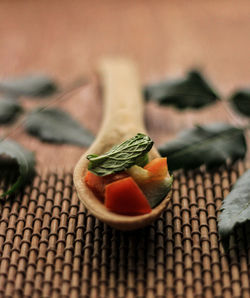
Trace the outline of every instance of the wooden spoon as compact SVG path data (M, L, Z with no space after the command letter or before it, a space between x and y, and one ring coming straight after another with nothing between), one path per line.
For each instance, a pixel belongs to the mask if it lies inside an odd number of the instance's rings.
M156 219L166 207L172 194L170 192L163 201L148 214L135 216L129 216L117 214L110 211L103 204L93 193L84 182L84 178L88 168L88 161L85 157L89 154L101 154L107 151L114 145L116 145L135 135L139 132L146 133L143 120L143 101L139 79L136 68L133 62L127 59L119 59L112 58L103 60L100 64L100 72L103 89L104 101L104 117L100 131L95 141L86 153L81 157L76 166L74 172L74 182L79 198L89 211L100 220L115 228L122 230L132 230L144 227L148 225ZM160 155L154 146L149 154L150 161Z

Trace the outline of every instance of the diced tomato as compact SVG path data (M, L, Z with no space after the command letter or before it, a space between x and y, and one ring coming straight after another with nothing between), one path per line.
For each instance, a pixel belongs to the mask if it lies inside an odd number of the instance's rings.
M151 180L156 180L165 178L168 174L167 158L165 157L163 158L158 158L154 159L145 166L144 169L145 169L152 173L152 177Z
M116 181L106 185L105 190L105 206L111 211L119 214L128 215L138 215L145 214L151 212L151 208L145 196L139 187L131 177L127 177Z
M85 177L85 182L88 186L95 194L98 197L103 199L104 195L104 191L105 187L103 178L92 173L93 172L88 171Z
M89 171L88 171L85 177L85 182L88 186L95 194L99 198L103 200L104 199L105 187L108 184L123 178L128 177L128 174L124 172L109 175L105 176L98 176L93 173Z

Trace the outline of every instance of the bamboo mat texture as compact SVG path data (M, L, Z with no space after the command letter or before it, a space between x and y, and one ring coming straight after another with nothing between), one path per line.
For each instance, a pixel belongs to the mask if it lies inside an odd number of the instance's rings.
M95 219L78 200L73 184L71 172L54 172L43 171L35 177L32 185L27 187L16 197L1 204L0 221L0 297L203 297L249 297L250 289L250 245L249 241L250 229L245 226L235 232L231 239L229 254L225 254L218 235L217 226L217 219L222 201L239 175L244 172L244 165L240 164L232 168L210 173L199 171L180 173L175 176L172 199L166 210L155 223L144 229L133 232L121 232L113 229ZM1 188L9 183L1 178Z

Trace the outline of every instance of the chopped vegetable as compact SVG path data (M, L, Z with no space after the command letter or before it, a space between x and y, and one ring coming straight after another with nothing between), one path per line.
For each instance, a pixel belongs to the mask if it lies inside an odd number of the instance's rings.
M152 208L156 207L167 195L171 189L171 188L173 181L173 177L171 176L169 177L165 177L164 179L160 180L155 180L151 181L148 183L141 184L140 187L147 199L151 207Z
M119 145L115 146L109 151L100 156L93 154L86 156L89 160L88 171L85 177L85 181L88 186L105 205L111 211L119 214L128 215L140 215L148 213L166 197L172 187L173 178L169 176L167 161L166 157L162 158L160 157L148 162L148 156L147 152L152 148L153 142L148 136L139 133L134 137L126 141Z
M168 174L167 158L158 158L154 159L145 166L144 168L153 174L151 177L152 180L158 180L163 178L167 176Z
M128 176L128 178L121 179L105 186L105 206L111 211L119 214L128 215L140 215L145 214L151 212L151 208L145 196L141 190L132 178Z
M135 165L133 166L127 170L126 171L136 182L140 184L149 181L152 175L151 172L150 172L139 166Z
M150 162L143 168L136 165L130 168L127 172L139 185L141 189L146 197L152 209L159 204L166 196L170 190L173 182L173 177L170 177L168 172L167 159L165 158L156 158Z
M143 168L136 165L131 167L131 168L126 171L130 176L132 176L135 181L139 184L148 183L152 181L165 179L164 178L167 176L169 176L167 163L167 159L165 158L156 158L150 162Z
M98 176L89 171L88 171L85 177L85 181L88 186L100 199L104 199L105 186L108 184L123 178L128 177L128 176L125 172L114 174L109 175L104 177Z
M96 175L89 171L88 171L85 177L85 181L88 186L99 198L103 198L103 194L105 186L104 183L104 179L103 181L102 177Z

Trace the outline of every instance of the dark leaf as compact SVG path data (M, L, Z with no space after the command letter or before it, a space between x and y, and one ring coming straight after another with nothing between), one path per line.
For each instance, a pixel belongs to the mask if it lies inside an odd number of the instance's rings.
M1 158L0 160L0 164L2 167L5 163L5 158L3 157L9 157L13 159L18 163L19 171L19 175L17 181L12 185L10 189L0 196L1 197L12 194L13 193L17 190L31 177L32 177L35 171L34 169L35 165L35 159L33 153L29 151L17 143L11 140L0 140L0 154Z
M120 144L113 147L107 152L99 156L93 154L86 156L89 161L88 169L95 174L100 176L104 176L108 175L125 170L136 164L136 162L141 163L145 157L146 153L149 152L153 145L153 141L147 136L143 134L139 133L137 135L131 138Z
M184 131L175 139L163 145L159 149L159 151L162 156L167 156L170 170L174 170L182 168L187 169L192 169L198 167L203 164L206 164L209 169L224 164L229 159L234 161L245 156L246 152L246 142L243 130L224 123L212 123L210 124L196 127L192 129Z
M20 77L10 78L3 81L0 81L0 91L6 94L9 94L15 96L24 96L39 97L48 96L54 93L57 89L57 87L54 81L50 78L44 75L35 74L33 75L28 75Z
M135 161L135 164L141 167L144 167L148 162L149 164L149 160L148 153L147 153L143 155L138 157Z
M250 222L250 169L238 179L229 195L224 199L221 210L222 211L219 217L218 228L220 236L225 244L227 244L229 235L233 232L234 228L238 225L248 221Z
M214 103L219 97L209 84L203 77L200 72L194 70L187 73L186 77L182 79L171 80L167 80L154 84L145 87L144 92L146 100L152 100L162 105L172 105L180 109L191 108L200 108L207 105Z
M234 93L231 98L230 100L233 106L237 111L245 116L246 116L250 117L250 89L243 89L245 90L240 90Z
M14 100L10 97L1 97L0 100L0 123L7 123L13 121L21 111L22 109L22 108L19 103Z
M49 142L60 143L64 143L73 144L81 146L89 146L94 139L93 135L89 132L83 127L67 113L62 110L54 108L39 108L30 112L27 116L26 121L24 125L27 132L43 141Z

